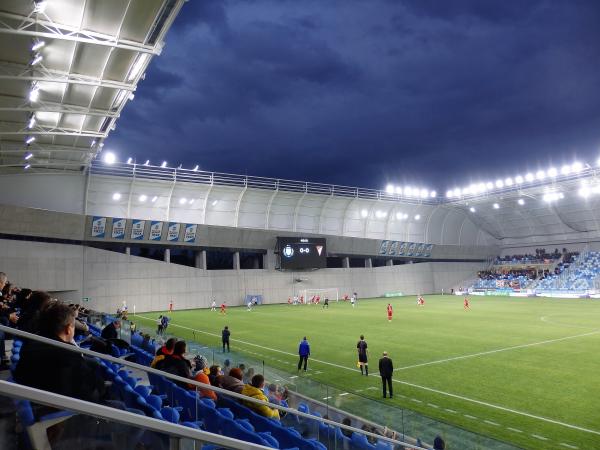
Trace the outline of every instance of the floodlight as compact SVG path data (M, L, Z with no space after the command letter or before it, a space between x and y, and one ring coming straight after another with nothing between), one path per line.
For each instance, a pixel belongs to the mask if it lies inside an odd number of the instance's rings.
M436 198L437 194L437 192L435 191L431 191L430 193L430 197L432 198Z
M466 187L462 189L461 193L463 196L466 195L470 194L470 190L469 187Z
M39 98L39 87L36 86L38 85L34 85L29 93L29 101L32 102L37 102Z
M518 198L518 204L521 205L521 206L525 204L525 203L524 199L520 198L519 200Z
M477 210L473 207L471 207L469 208L470 212L475 213L476 211Z
M40 40L36 40L38 41L35 41L31 49L34 53L35 52L45 46L45 41Z
M479 183L477 186L478 193L479 192L485 192L486 188L485 183Z
M584 167L582 163L578 162L574 162L571 166L571 168L574 173L578 173L582 171Z
M35 126L36 120L35 115L32 114L28 122L27 128L31 129Z
M361 217L366 218L368 215L368 211L366 209L362 209L360 213L361 215ZM213 202L213 207L215 204L215 202Z
M451 198L455 195L454 194L453 190L448 190L446 193L446 198Z
M29 145L35 141L36 140L35 136L30 136L26 139L25 143L28 145Z
M33 156L33 154L32 153L28 153L24 158L26 160L28 160L32 158Z
M421 217L420 214L416 214L414 217L414 219L418 221L418 219L419 221Z
M499 209L499 207L500 207L498 203L494 203L493 206L494 209Z
M486 185L485 184L487 190L490 190L494 188L494 186L492 182L487 182Z
M34 55L34 56L30 63L30 66L34 66L38 64L43 60L43 56L40 54L38 53Z
M121 199L121 194L117 192L112 195L112 199L115 201L117 201Z
M139 75L142 70L145 63L148 57L148 54L144 53L140 54L138 58L134 64L127 78L128 82L133 80Z
M558 172L556 168L552 167L548 169L547 174L549 177L553 178L557 176L558 174Z
M150 160L146 160L146 163L145 161L144 166L148 166L150 162Z
M412 188L408 186L407 185L404 189L404 195L407 196L407 197L412 195Z
M505 185L508 186L512 186L513 184L513 179L509 177L504 180Z
M127 160L127 164L131 164L133 160L130 156Z
M144 202L147 200L147 196L144 194L143 194L139 196L139 201L143 203Z
M195 202L195 199L190 199L188 203L191 205Z
M179 204L182 205L186 203L187 201L187 199L186 198L182 198L179 200Z
M160 167L162 168L166 168L167 166L167 161L163 161Z
M589 187L586 186L579 189L578 193L581 197L588 198L591 192L589 188Z
M101 142L99 145L100 148L103 148L104 146L104 142Z
M527 173L525 177L525 180L529 182L533 182L534 180L534 175L531 173Z
M106 164L112 164L116 162L116 158L115 154L111 152L107 152L104 156L104 158L103 159Z
M159 196L154 196L151 201L153 203L157 201L158 197Z
M194 172L198 171L199 167L199 165L197 165L193 168L193 171L196 171Z
M218 202L218 200L214 200L211 204L212 206L216 206ZM366 215L363 216L366 217ZM362 210L365 211L367 210Z
M461 197L461 189L459 188L455 188L454 191L454 196L457 197Z
M96 145L96 140L95 139L93 140L92 141L90 146L92 147Z
M48 2L45 0L34 0L34 12L39 13L43 13L45 10Z
M561 169L561 174L564 175L569 175L571 172L571 166L567 165L563 165Z
M131 92L130 92L128 96L128 99L131 101L133 101L135 97L135 94Z
M420 197L423 198L427 198L429 195L429 193L427 189L421 189L420 193Z
M542 170L538 170L536 173L536 178L537 180L541 180L545 179L546 175L545 171Z
M28 170L31 166L31 164L27 164L24 166L24 170Z
M469 187L469 191L473 194L474 194L478 193L478 189L476 184L471 184Z
M522 176L521 175L517 175L515 178L515 182L518 184L522 184L524 180Z
M386 193L390 194L390 195L394 194L395 189L393 185L392 184L388 184L386 187Z
M543 199L544 201L549 203L557 200L560 199L564 198L564 195L560 192L549 192L545 194L544 193Z
M403 214L403 219L408 219L409 215L406 213Z
M495 182L495 186L498 188L503 188L504 186L504 182L500 179Z

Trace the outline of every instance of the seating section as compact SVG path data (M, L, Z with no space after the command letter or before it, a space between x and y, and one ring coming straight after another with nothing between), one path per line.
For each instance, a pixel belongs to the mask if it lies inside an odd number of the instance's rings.
M600 252L588 252L580 254L564 271L557 274L551 275L540 281L536 287L536 290L544 291L545 290L565 290L574 291L585 290L594 288L594 281L600 274Z

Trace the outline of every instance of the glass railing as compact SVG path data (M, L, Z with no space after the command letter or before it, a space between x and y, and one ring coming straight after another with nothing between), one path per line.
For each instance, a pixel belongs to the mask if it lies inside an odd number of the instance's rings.
M352 426L369 430L378 435L390 437L416 445L421 442L431 444L436 436L440 436L453 447L459 444L462 450L516 450L518 447L430 418L410 410L383 404L358 393L345 391L304 376L298 376L271 366L263 360L240 352L233 351L224 353L220 347L214 347L186 339L188 354L204 356L211 365L218 365L222 373L228 373L231 367L244 367L244 382L248 381L254 373L263 374L268 384L275 384L276 389L287 393L287 401L290 407L297 408L300 403L308 405L311 411L340 423L345 419L349 419ZM174 335L155 336L155 330L140 323L137 330L147 335L154 336L150 342L163 342ZM335 439L330 442L329 448L335 448ZM370 387L366 389L381 389L378 387Z

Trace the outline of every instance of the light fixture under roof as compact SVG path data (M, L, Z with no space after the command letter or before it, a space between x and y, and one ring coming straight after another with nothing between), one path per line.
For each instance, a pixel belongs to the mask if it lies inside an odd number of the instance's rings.
M147 200L147 195L143 194L142 193L139 197L139 201L143 203L144 202Z
M30 66L34 66L38 64L43 60L43 56L42 55L38 53L39 54L35 54L30 63Z
M158 197L159 196L153 196L152 200L150 201L153 203L157 201Z
M196 165L193 169L194 173L195 172L199 170L199 165Z
M470 212L475 213L476 211L477 210L473 207L471 207L469 208Z
M571 172L571 166L569 165L563 165L561 169L561 175L569 175Z
M546 175L545 171L543 170L538 170L536 173L536 178L537 180L541 180L545 179Z
M33 156L33 154L32 153L28 153L24 158L26 160L28 160L32 158Z
M453 190L448 190L446 193L446 197L448 198L452 198L454 195L454 194Z
M431 191L430 193L430 197L432 198L436 198L437 196L437 192L435 191Z
M41 40L36 40L38 41L35 41L31 48L31 51L35 52L39 50L43 47L45 46L45 41Z
M584 168L583 164L580 162L576 161L571 165L571 169L574 173L578 173L582 171Z
M493 206L494 209L499 209L500 207L501 206L497 203L494 203Z
M146 163L145 161L144 166L148 166L150 164L150 160L146 160Z
M29 145L35 141L36 140L35 136L29 136L25 141L26 144Z
M546 192L548 193L544 194L543 199L545 202L550 203L564 198L564 194L561 192Z
M392 195L390 194L394 194L395 188L392 184L388 184L386 187L386 193Z
M46 0L34 0L34 12L39 13L44 13L48 3Z
M181 198L179 201L179 204L182 205L184 205L187 201L188 200L184 197L185 198Z
M547 175L552 178L556 177L558 174L558 170L556 168L552 167L547 170Z
M141 53L138 57L131 70L127 78L128 83L129 82L133 80L139 75L142 70L145 63L149 55L145 53Z
M36 121L36 118L34 114L33 113L29 119L27 127L28 129L32 129L35 125Z
M522 205L526 204L525 203L524 199L520 198L519 198L517 202L518 202L518 204L522 206Z
M490 190L494 188L494 184L491 182L487 182L485 186L486 186L486 189Z
M402 188L400 186L396 186L395 188L395 192L397 195L401 195L402 193Z
M194 204L195 200L196 199L190 199L188 203L191 205Z
M167 161L164 161L162 162L160 167L162 168L166 168L167 166Z
M130 156L127 160L127 164L131 164L133 160Z
M361 215L361 217L366 218L368 215L368 211L366 209L362 209L360 213ZM215 203L216 201L212 203L213 207L216 203Z
M34 103L38 101L39 99L40 90L38 86L37 85L33 85L29 93L29 101Z
M495 186L498 188L502 188L504 187L504 183L502 179L501 181L500 179L495 182Z
M103 161L107 164L114 164L116 161L116 155L112 152L107 152L104 154Z
M112 195L112 199L115 201L117 201L121 199L121 194L118 192L117 192Z
M24 166L24 170L29 170L27 169L31 168L31 164L27 163L29 164L27 164Z
M421 217L420 214L416 214L414 217L415 220L418 221L419 221Z
M529 182L533 182L535 178L533 174L531 173L527 173L525 176L525 180Z
M515 183L518 184L522 184L524 181L523 177L521 175L517 175L515 178Z
M509 177L505 179L504 182L506 186L512 186L513 184L513 179Z

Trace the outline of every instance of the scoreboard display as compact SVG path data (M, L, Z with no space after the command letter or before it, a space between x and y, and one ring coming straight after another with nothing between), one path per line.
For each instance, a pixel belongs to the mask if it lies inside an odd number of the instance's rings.
M280 265L281 269L299 269L322 268L326 268L326 238L282 237L277 237L277 247L280 258Z

